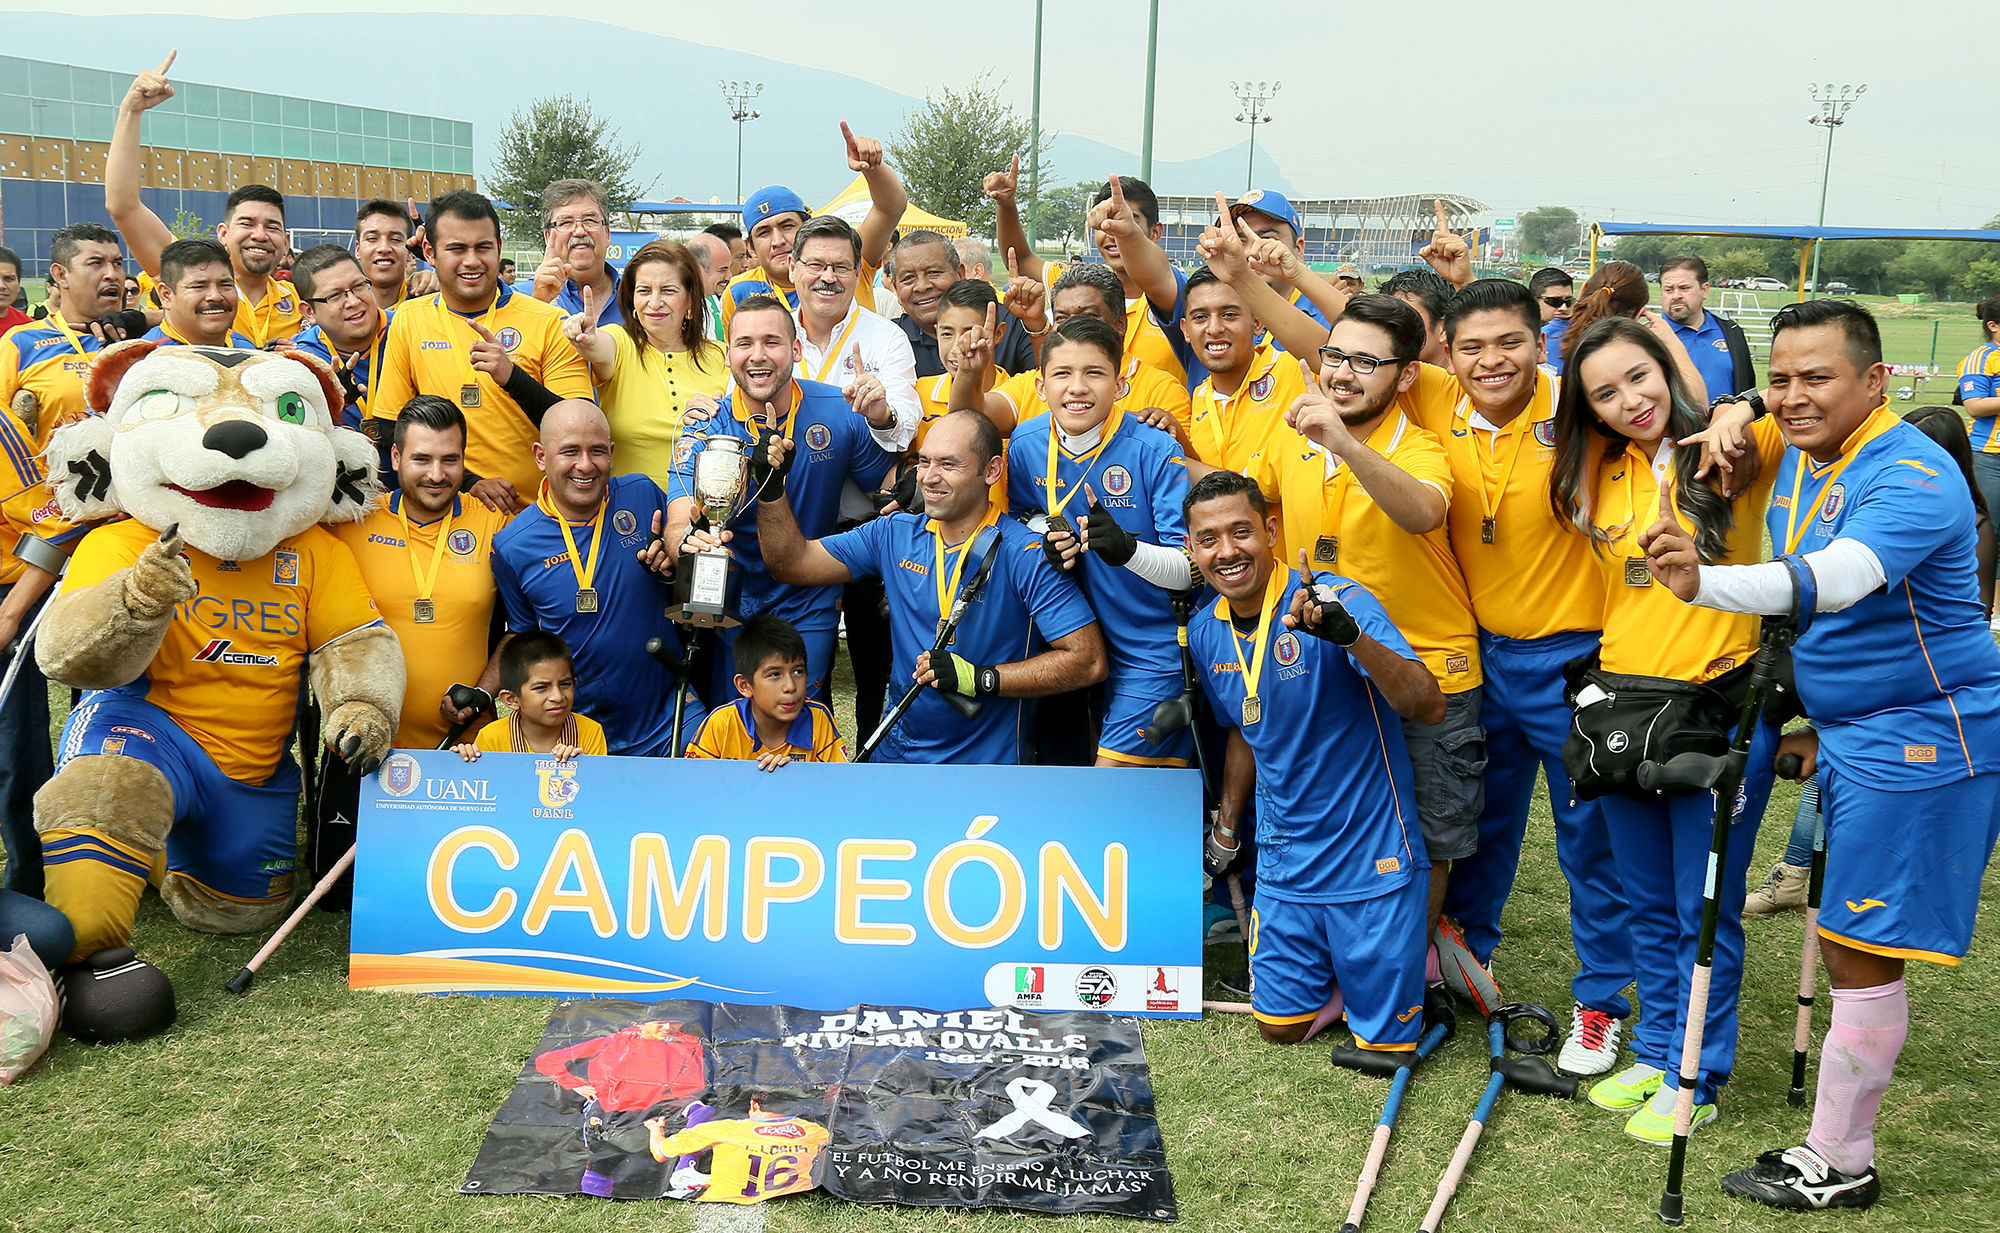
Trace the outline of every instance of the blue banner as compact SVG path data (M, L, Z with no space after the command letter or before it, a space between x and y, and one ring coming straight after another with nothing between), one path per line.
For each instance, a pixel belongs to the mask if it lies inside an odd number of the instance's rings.
M748 762L587 757L566 764L533 754L487 754L472 764L449 752L396 751L362 787L351 942L351 987L825 1006L999 1006L1193 1018L1201 1011L1200 783L1194 770L795 764L767 774Z

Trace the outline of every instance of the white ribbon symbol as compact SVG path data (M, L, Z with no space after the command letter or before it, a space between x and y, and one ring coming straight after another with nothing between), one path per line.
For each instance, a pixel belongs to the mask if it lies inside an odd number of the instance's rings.
M1088 1136L1089 1129L1065 1114L1054 1112L1049 1106L1057 1090L1047 1082L1023 1077L1014 1079L1007 1084L1005 1092L1014 1105L1014 1111L977 1133L974 1138L1006 1139L1031 1122L1038 1123L1066 1138Z

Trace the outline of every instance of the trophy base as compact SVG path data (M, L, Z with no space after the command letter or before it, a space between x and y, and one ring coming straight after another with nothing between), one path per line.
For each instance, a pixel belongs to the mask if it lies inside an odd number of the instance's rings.
M725 550L685 554L676 573L674 603L666 609L666 615L677 623L700 628L725 628L740 625L740 620L735 614L740 607L742 571Z
M697 628L734 628L741 624L739 617L727 612L714 612L684 604L676 604L666 608L665 615L675 623Z

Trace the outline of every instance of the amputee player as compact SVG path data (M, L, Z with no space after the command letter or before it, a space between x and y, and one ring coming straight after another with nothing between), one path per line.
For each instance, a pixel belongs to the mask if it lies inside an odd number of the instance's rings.
M793 269L795 253L794 234L812 215L801 197L790 188L774 185L755 190L744 203L741 215L748 230L748 249L756 264L739 271L721 297L725 328L739 305L752 295L770 295L782 301L789 310L799 306ZM861 174L869 189L871 207L857 230L863 242L854 294L861 306L873 311L874 303L873 278L888 255L895 231L909 202L901 180L885 162L880 140L855 135L843 120L841 124L849 168Z
M610 241L608 197L602 184L587 179L560 179L547 184L541 195L545 256L531 278L515 284L513 289L558 306L566 315L585 311L584 290L592 291L602 324L615 325L624 322L622 307L617 301L617 274L606 262Z
M848 391L858 411L876 423L884 403L892 419L883 441L896 449L907 448L922 414L915 388L915 364L909 343L899 328L856 301L856 289L865 267L861 234L836 215L811 219L794 234L793 274L797 290L796 322L799 353L795 368L800 378L837 385Z
M1419 362L1424 327L1416 311L1393 297L1367 293L1350 299L1315 356L1320 372L1287 415L1287 424L1251 462L1247 473L1283 507L1284 541L1308 549L1314 567L1354 579L1376 597L1437 681L1446 701L1445 718L1435 725L1407 717L1401 722L1411 762L1416 802L1432 867L1425 920L1453 930L1440 916L1451 863L1469 857L1477 847L1477 823L1484 802L1485 734L1480 722L1482 686L1476 623L1446 525L1453 487L1449 460L1437 437L1419 425L1421 405L1457 394L1450 374Z
M1426 853L1417 818L1407 752L1395 725L1397 715L1440 721L1446 705L1435 681L1372 596L1354 581L1334 576L1304 577L1276 560L1277 523L1253 481L1240 474L1217 470L1196 481L1185 501L1189 551L1217 600L1197 611L1188 638L1214 715L1230 731L1219 816L1208 844L1210 866L1226 870L1240 844L1237 824L1254 788L1257 796L1258 894L1249 945L1254 984L1252 1006L1262 1038L1278 1044L1303 1041L1337 992L1358 1049L1407 1053L1421 1034L1426 952Z
M163 346L196 345L255 349L255 340L234 329L239 318L237 291L227 252L212 239L175 240L160 251L157 262L159 281L155 291L166 314L160 323L142 337Z
M1001 472L1003 444L991 420L972 412L954 411L933 425L918 453L917 473L925 514L894 512L829 538L806 540L785 501L767 502L759 517L760 548L774 578L799 586L830 586L861 575L882 577L890 611L893 653L892 688L907 681L983 701L978 717L968 719L925 690L876 752L883 762L1010 764L1020 762L1021 700L1079 689L1106 678L1106 656L1096 621L1076 584L1050 567L1031 531L993 508L988 491ZM966 611L949 648L936 657L930 653L959 592L983 562L969 559L975 547L992 553L992 574ZM995 539L978 534L991 525Z
M491 568L510 631L540 629L560 635L572 650L579 685L575 708L602 723L613 756L663 756L698 730L704 710L690 702L681 734L673 731L674 692L668 670L644 650L649 640L658 637L677 655L680 638L664 614L672 595L641 558L667 505L665 495L647 476L612 474L613 447L607 422L595 403L567 399L545 414L533 455L546 477L537 500L495 536Z
M367 419L368 391L377 351L393 311L378 307L375 288L370 284L358 259L338 245L322 244L306 250L291 267L292 280L312 324L293 340L299 349L310 353L333 369L346 397L340 415L341 426L360 429Z
M470 432L465 461L472 495L501 512L517 512L540 483L532 452L542 415L558 400L592 398L592 386L585 361L562 335L563 311L498 283L500 222L489 199L461 189L434 200L425 224L427 252L439 276L439 293L401 304L384 337L371 405L371 421L388 421L417 393L452 398L466 413Z
M1644 563L1648 535L1670 526L1690 530L1703 561L1738 564L1763 558L1759 523L1785 442L1768 418L1751 426L1749 404L1727 403L1711 427L1663 340L1639 322L1610 317L1575 332L1556 413L1551 495L1558 511L1589 544L1604 587L1604 630L1598 665L1605 677L1586 676L1576 693L1578 729L1603 736L1613 725L1591 720L1591 689L1643 707L1699 682L1725 699L1706 735L1719 746L1732 734L1758 649L1758 621L1686 605L1653 580ZM1618 789L1597 796L1629 911L1635 977L1644 1011L1632 1034L1634 1064L1590 1088L1592 1103L1629 1116L1624 1129L1644 1142L1671 1144L1692 972L1696 961L1705 883L1713 877L1720 905L1693 1117L1696 1127L1712 1119L1734 1062L1744 947L1742 908L1756 831L1772 786L1778 728L1759 722L1735 805L1726 866L1712 868L1710 850L1716 806L1712 793L1658 795ZM1701 465L1703 439L1751 430L1762 461L1758 479L1730 500ZM1665 751L1665 733L1640 733L1641 749Z
M894 285L904 313L892 320L910 342L919 380L945 373L948 348L938 332L938 318L944 304L944 294L956 283L967 278L957 249L948 238L930 230L914 230L902 233L894 245ZM1024 328L1010 321L995 351L998 365L1011 374L1035 367L1035 346Z
M838 519L842 490L850 480L872 493L894 464L896 455L884 445L895 440L886 402L879 398L848 400L839 388L792 375L802 348L791 315L772 297L745 300L730 323L731 390L711 419L684 427L667 496L662 538L676 562L687 549L688 532L699 515L694 481L702 437L722 434L746 442L754 473L766 487L732 523L729 544L744 573L740 615L772 614L790 621L807 641L810 685L814 693L826 689L839 622L837 588L825 584L793 585L775 578L760 550L760 528L775 505L784 504L793 523L814 539L831 533ZM773 435L797 444L782 473L764 474L755 457L762 442ZM719 652L709 698L713 704L733 696L731 658ZM722 631L722 647L733 645L735 628ZM702 546L720 541L704 536Z
M1786 306L1775 318L1767 397L1791 449L1779 465L1766 526L1779 561L1756 565L1702 564L1686 532L1662 527L1647 546L1648 569L1678 597L1706 608L1775 616L1798 610L1802 629L1792 657L1800 698L1818 731L1817 765L1828 833L1819 943L1832 983L1833 1017L1821 1046L1812 1128L1803 1145L1764 1153L1754 1167L1724 1176L1725 1191L1774 1206L1798 1209L1870 1206L1881 1192L1873 1139L1877 1112L1910 1027L1903 969L1910 959L1956 966L1970 944L1983 875L2000 826L2000 663L1978 594L1973 506L1947 452L1889 410L1877 324L1860 304L1835 298Z
M95 223L77 223L57 231L50 238L49 285L63 300L46 318L9 330L0 340L0 407L11 411L27 431L36 450L43 448L52 429L86 413L85 387L90 357L103 343L105 335L91 326L112 314L121 314L124 284L123 257L117 234ZM122 322L112 341L125 334L126 328L144 320ZM128 331L133 338L145 332L143 327Z
M2000 510L2000 433L1995 430L2000 418L2000 296L1978 302L1975 309L1981 325L1982 342L1957 365L1955 400L1971 418L1970 441L1974 454L1974 476L1990 510Z
M1110 669L1095 760L1098 766L1186 766L1192 755L1193 729L1184 729L1158 747L1139 736L1158 704L1181 693L1184 685L1169 591L1191 588L1181 502L1189 489L1186 462L1171 434L1127 419L1115 404L1122 387L1122 334L1090 317L1077 317L1057 328L1044 345L1039 385L1049 411L1021 423L1010 439L1007 475L1009 512L1038 534L1051 565L1076 577L1103 632Z
M283 196L265 184L236 186L229 194L214 235L227 251L237 289L235 329L259 348L292 338L303 326L303 316L294 287L274 274L291 255ZM142 114L175 96L166 74L178 53L170 53L159 69L139 74L121 100L104 164L105 202L109 215L142 270L165 281L161 265L164 250L176 240L174 233L142 200L140 140Z

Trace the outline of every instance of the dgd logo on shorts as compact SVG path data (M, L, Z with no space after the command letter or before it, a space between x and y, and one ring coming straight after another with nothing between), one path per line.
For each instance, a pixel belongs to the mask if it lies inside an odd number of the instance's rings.
M417 761L410 753L391 753L384 762L379 772L379 783L383 791L392 797L401 798L413 794L421 784Z
M1078 1000L1087 1007L1100 1008L1111 1003L1117 994L1117 982L1114 974L1104 967L1087 967L1077 975L1075 988Z

